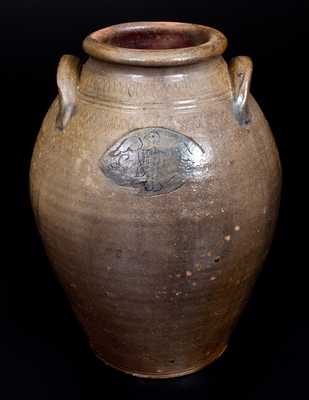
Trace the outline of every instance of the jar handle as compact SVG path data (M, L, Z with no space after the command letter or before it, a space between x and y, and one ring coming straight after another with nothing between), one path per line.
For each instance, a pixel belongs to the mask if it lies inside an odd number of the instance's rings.
M250 119L247 102L250 89L253 66L251 58L244 56L239 56L232 59L229 64L229 71L232 88L233 96L233 111L236 118L241 125L250 123Z
M62 131L66 126L70 120L74 113L76 108L76 96L80 74L80 61L77 57L70 55L63 55L60 60L57 71L57 82L59 97L59 109L58 114L56 120L56 127Z

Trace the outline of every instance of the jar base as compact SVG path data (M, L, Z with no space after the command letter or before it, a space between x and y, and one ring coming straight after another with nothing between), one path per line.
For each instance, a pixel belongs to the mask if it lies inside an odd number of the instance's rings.
M210 358L204 363L189 369L172 372L165 372L165 373L157 371L158 372L150 372L148 373L140 371L126 369L113 364L106 360L101 356L97 353L95 353L96 357L101 361L105 363L106 365L122 372L136 377L150 379L164 379L175 378L192 374L199 371L203 369L219 358L225 351L228 345L225 345Z

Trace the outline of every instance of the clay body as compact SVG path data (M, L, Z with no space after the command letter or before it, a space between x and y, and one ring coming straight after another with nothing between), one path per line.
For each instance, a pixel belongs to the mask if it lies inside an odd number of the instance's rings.
M228 66L221 55L226 46L226 39L221 33L211 28L191 24L146 22L117 25L94 33L85 39L84 48L90 57L83 66L74 56L64 56L60 61L57 77L59 94L44 119L34 150L31 168L31 197L35 217L46 251L96 354L107 363L119 369L139 376L164 378L188 374L208 365L222 353L243 308L270 246L278 211L281 180L280 162L271 131L259 107L249 92L252 67L251 59L237 56Z

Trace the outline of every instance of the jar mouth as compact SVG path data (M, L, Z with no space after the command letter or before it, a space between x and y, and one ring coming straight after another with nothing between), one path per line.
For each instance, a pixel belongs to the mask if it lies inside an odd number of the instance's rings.
M111 26L97 31L87 36L83 43L84 50L91 56L97 59L115 63L148 66L172 66L188 64L192 64L223 53L227 45L227 40L225 36L216 29L201 25L175 22L130 22Z

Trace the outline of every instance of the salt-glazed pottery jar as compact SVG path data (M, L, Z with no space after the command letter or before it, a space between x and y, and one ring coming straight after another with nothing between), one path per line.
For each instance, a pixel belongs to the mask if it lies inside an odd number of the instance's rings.
M253 62L247 57L235 57L228 66L222 57L227 44L225 36L217 30L205 26L170 22L142 22L115 25L90 34L83 43L88 59L82 66L76 57L66 55L60 60L57 76L59 94L45 117L34 150L31 168L31 198L37 224L48 256L64 288L97 356L111 366L134 375L155 378L166 378L188 374L203 368L221 355L227 346L230 334L243 308L269 248L276 220L280 196L281 174L279 158L272 134L261 110L249 92Z

